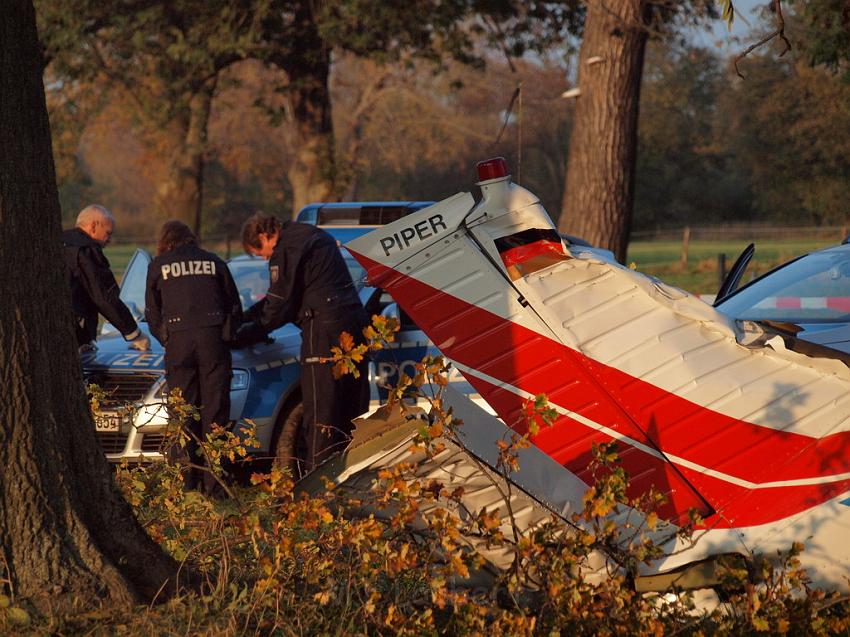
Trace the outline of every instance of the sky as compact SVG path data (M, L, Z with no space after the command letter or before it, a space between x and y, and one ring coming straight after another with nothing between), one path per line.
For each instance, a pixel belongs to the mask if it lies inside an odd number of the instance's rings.
M736 11L736 16L730 31L724 21L718 19L714 22L712 30L700 29L693 30L691 38L693 43L706 47L716 47L729 52L744 48L753 42L751 30L758 31L763 24L758 14L760 9L767 4L767 0L732 0Z

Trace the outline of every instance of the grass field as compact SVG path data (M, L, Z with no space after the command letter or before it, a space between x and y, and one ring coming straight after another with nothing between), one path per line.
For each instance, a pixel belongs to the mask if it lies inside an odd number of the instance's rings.
M639 271L656 276L668 283L696 294L714 294L719 286L718 254L725 253L727 268L731 267L738 255L747 245L747 241L691 241L689 248L688 266L683 269L680 263L681 241L637 241L630 244L627 262L636 264ZM792 241L770 240L757 243L755 256L748 269L745 279L761 274L773 267L802 254L834 244L826 239L821 241L800 239ZM105 252L119 280L127 264L137 248L142 246L152 252L155 246L115 245L107 248ZM224 258L224 247L220 246L218 253Z
M627 262L636 264L638 270L655 276L670 284L697 294L714 294L719 287L718 254L726 253L726 268L730 267L749 242L743 241L694 241L690 242L687 268L682 268L680 261L681 241L652 241L648 242L634 242L629 246ZM745 281L795 257L820 248L834 245L834 241L800 240L790 241L763 241L756 243L755 255L745 275Z
M119 281L130 259L138 248L144 248L151 252L154 250L154 246L124 245L110 245L104 251L110 263L113 272Z

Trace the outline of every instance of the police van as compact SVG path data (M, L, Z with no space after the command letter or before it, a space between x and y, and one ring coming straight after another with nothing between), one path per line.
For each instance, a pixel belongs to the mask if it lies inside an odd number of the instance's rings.
M298 213L296 221L322 226L348 227L361 226L378 226L387 224L397 220L406 215L432 205L434 201L397 201L395 202L348 202L312 203L305 206Z
M155 339L151 339L151 351L141 352L130 349L114 327L105 323L95 350L85 353L82 359L83 370L88 382L96 384L106 393L96 420L97 437L108 460L156 461L163 458L164 429L168 418L165 407L164 350ZM299 354L300 350L300 330L291 323L272 331L269 342L233 351L233 375L231 383L231 420L255 423L260 445L255 454L262 457L291 457L294 450L282 448L290 441L297 440L303 411L301 403ZM342 246L342 252L354 283L369 315L393 316L399 319L401 328L389 348L373 353L370 365L373 409L386 399L387 391L403 372L413 377L415 364L427 355L438 355L439 351L386 293L367 284L364 270ZM245 309L264 297L268 287L268 262L262 259L243 255L227 261ZM142 330L148 333L144 317L144 302L147 271L152 256L143 250L137 250L128 265L121 283L121 298L133 312ZM374 229L372 224L320 224L341 244ZM330 210L343 204L314 204L303 209L298 218L311 222L328 219L321 214L322 207ZM456 389L476 399L474 389L453 369L450 379ZM430 202L413 202L406 210L411 211L426 207ZM388 220L380 215L356 218ZM348 208L372 204L345 204Z

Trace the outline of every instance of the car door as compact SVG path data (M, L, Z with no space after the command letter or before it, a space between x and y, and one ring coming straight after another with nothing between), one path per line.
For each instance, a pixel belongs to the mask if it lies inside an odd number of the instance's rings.
M721 285L716 295L714 303L715 306L722 302L736 290L745 271L753 256L755 251L754 244L750 243L742 252L736 260L725 279Z
M145 294L148 266L152 260L151 255L143 249L137 249L128 263L121 280L119 297L130 310L137 322L144 318L145 300ZM105 335L117 333L116 328L106 321L101 328L101 334Z

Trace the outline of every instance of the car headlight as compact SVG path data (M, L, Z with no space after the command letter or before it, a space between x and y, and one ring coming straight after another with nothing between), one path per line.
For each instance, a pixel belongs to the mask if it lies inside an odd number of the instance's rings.
M249 384L249 373L245 370L233 370L230 390L233 391L247 389Z

